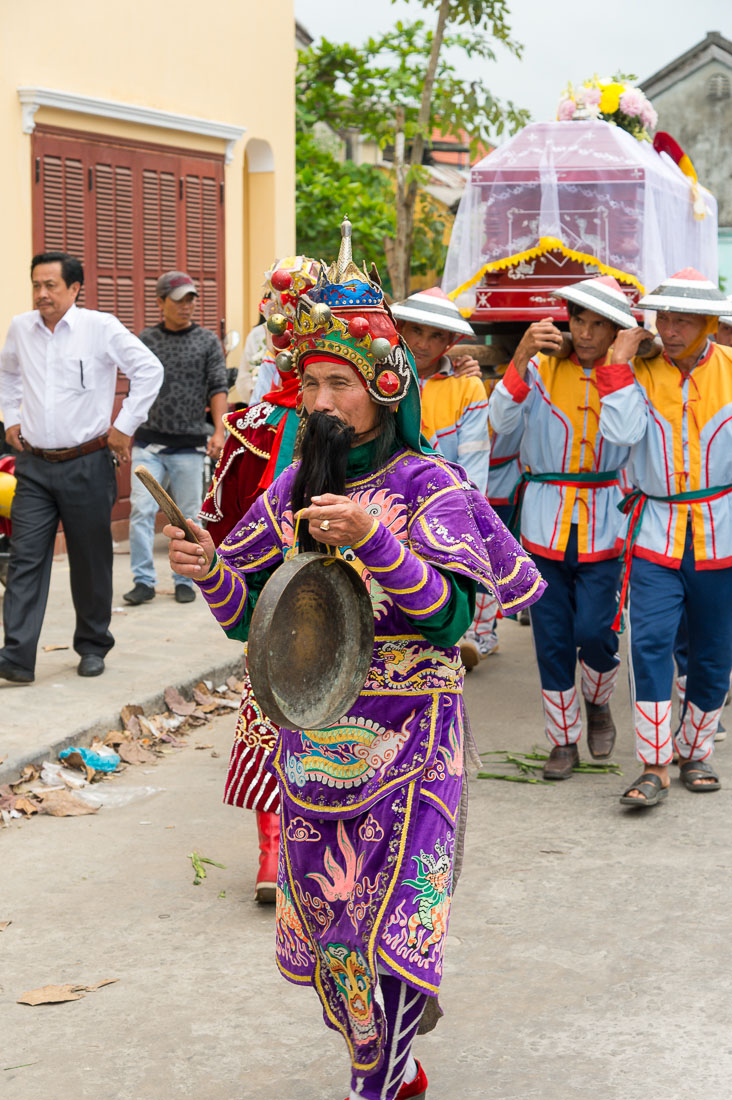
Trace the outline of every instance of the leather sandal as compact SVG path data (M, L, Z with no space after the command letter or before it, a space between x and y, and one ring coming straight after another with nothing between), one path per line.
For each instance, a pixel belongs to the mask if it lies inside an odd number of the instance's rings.
M721 783L717 774L711 765L707 761L687 760L680 767L680 779L686 789L694 793L703 793L716 791L721 788ZM703 782L704 778L712 781Z
M659 776L651 772L643 772L639 778L626 789L619 800L620 804L641 808L647 808L658 804L668 796L668 788L664 788ZM630 792L637 790L641 797L631 797Z

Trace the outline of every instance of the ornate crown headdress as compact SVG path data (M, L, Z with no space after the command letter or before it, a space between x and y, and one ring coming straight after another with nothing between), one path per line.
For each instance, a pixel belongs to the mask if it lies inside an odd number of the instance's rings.
M341 244L337 260L329 268L321 261L317 282L298 296L291 330L284 315L275 314L267 320L268 326L278 339L282 349L275 361L280 374L296 369L301 376L307 358L319 354L332 355L347 361L360 375L370 395L377 403L391 405L401 402L412 380L407 350L397 331L378 279L378 273L373 265L370 276L353 262L351 222L345 217L341 226Z

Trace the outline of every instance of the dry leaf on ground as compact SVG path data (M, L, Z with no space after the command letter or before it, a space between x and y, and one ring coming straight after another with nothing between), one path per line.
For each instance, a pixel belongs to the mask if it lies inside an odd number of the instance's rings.
M13 809L16 796L9 784L0 785L0 809L4 809L9 810Z
M163 733L159 735L158 740L167 743L173 747L180 748L185 747L186 742L183 741L177 738L172 734L168 733Z
M22 812L28 816L39 812L39 805L24 795L18 795L15 800L14 809L18 811Z
M195 747L196 750L203 750L210 749L214 746L211 744L197 744Z
M82 999L87 992L95 992L103 986L114 983L120 979L106 979L88 986L76 984L48 985L22 994L16 1003L27 1004L33 1006L44 1004L58 1003Z
M40 776L41 768L35 765L26 765L23 770L19 779L10 785L17 794L23 785L36 782Z
M76 751L64 757L63 761L64 765L77 769L85 773L85 776L88 782L91 782L96 773L95 769L89 765L85 763L83 757L80 752Z
M154 762L157 758L155 754L135 741L121 743L118 747L118 752L122 761L128 764L137 764Z
M125 729L130 729L130 723L134 720L137 727L136 717L143 714L144 712L143 708L139 705L135 704L127 704L121 708L120 716Z
M48 652L68 650L70 648L69 645L44 645L42 648L44 652Z
M67 816L81 816L96 813L99 807L93 807L79 799L68 790L52 790L39 794L43 812L52 816L60 817Z
M110 984L114 984L121 979L105 979L98 982L89 985L85 987L87 992L96 992L101 988Z
M12 922L13 921L8 920L6 921L0 921L0 932L4 931Z
M147 738L157 739L159 735L160 730L155 720L157 716L151 716L150 718L141 715L137 719L142 735Z
M102 743L108 746L115 747L123 742L130 740L130 734L128 730L121 731L119 730L110 730L106 735Z
M187 702L175 687L170 686L165 689L164 694L165 702L168 707L173 713L185 716L191 715L196 710L196 704L192 702Z

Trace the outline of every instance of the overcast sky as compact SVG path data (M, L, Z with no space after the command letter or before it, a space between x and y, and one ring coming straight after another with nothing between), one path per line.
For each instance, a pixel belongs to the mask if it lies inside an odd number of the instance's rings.
M645 79L704 38L713 29L732 39L732 3L728 0L617 0L606 3L579 3L575 0L513 0L511 22L514 37L526 47L520 62L497 45L497 60L482 71L466 67L466 79L483 78L494 95L529 109L535 121L554 119L559 96L568 81L576 83L595 73L603 77L619 70ZM362 43L368 36L388 29L399 19L414 19L422 16L434 23L435 10L424 11L419 3L402 1L392 5L388 0L367 0L361 4L340 0L295 0L295 16L316 40L322 36L336 42Z

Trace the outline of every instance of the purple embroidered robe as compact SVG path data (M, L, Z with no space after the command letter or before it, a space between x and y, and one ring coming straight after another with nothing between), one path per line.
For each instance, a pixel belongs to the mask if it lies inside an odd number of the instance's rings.
M351 710L329 729L281 730L271 764L280 783L282 817L277 912L277 962L285 978L316 986L327 1024L345 1035L355 1073L373 1073L382 1060L383 1017L375 996L381 967L422 992L436 996L440 985L452 890L453 861L463 780L463 670L457 645L442 649L428 642L417 627L449 604L451 572L471 578L495 593L503 609L512 613L538 599L545 586L533 563L457 467L440 458L401 450L382 469L347 483L346 493L375 518L370 533L345 554L362 576L372 599L376 633L372 663L365 686ZM248 601L246 574L279 564L293 543L294 530L290 499L295 467L288 467L218 548L219 562L199 585L217 620L228 629L241 618Z

